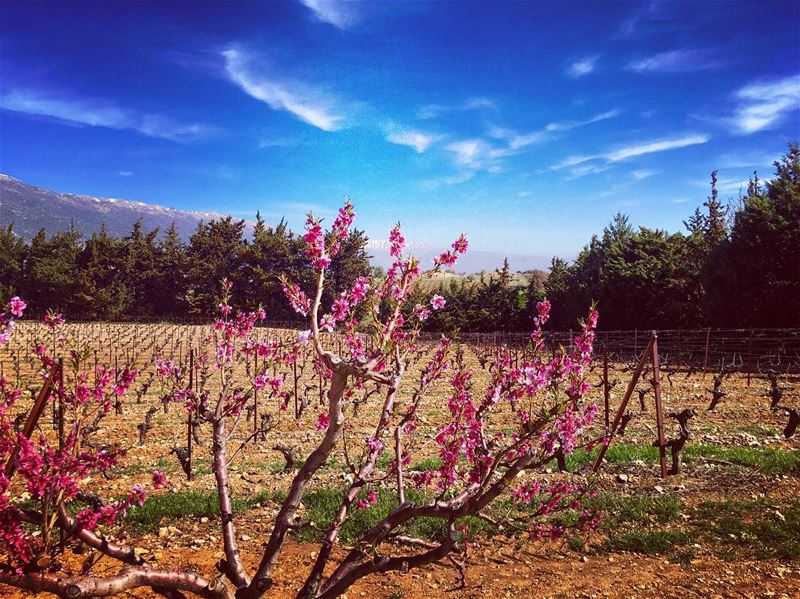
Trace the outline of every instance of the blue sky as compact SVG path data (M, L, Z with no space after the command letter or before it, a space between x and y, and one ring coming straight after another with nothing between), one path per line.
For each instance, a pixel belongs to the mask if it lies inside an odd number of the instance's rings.
M139 200L192 210L212 210L252 219L257 209L272 223L283 215L298 229L307 209L325 216L348 194L356 206L359 225L377 240L399 219L410 239L440 245L464 230L478 249L500 252L571 256L618 211L629 213L636 224L675 230L707 195L710 170L718 168L722 195L733 196L755 168L765 178L788 142L800 137L800 2L357 2L289 0L282 2L3 2L0 8L0 171L34 184L60 191Z

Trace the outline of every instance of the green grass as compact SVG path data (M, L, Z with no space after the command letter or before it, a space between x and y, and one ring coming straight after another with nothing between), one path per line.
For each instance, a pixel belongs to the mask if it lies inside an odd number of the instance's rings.
M216 492L189 491L180 493L168 493L152 496L141 506L137 506L128 511L125 517L125 521L134 531L145 532L155 530L164 518L170 521L178 518L189 517L205 517L214 518L219 516L219 501ZM262 492L246 499L234 498L233 503L234 512L241 512L251 508L260 503L271 501L279 501L280 497L276 493Z
M800 558L800 500L795 500L781 506L777 502L766 500L740 501L736 500L714 501L704 502L697 507L691 521L693 525L722 546L721 556L732 560L741 554L760 559L776 559L795 560Z
M665 554L694 542L695 537L691 532L679 531L644 529L613 534L603 543L603 548L609 551L625 551L651 555Z
M617 444L612 442L605 455L606 463L617 465L630 465L637 461L656 462L659 454L657 448L647 445L636 445L623 443ZM588 451L582 447L566 457L567 469L571 471L579 470L591 466L595 460L599 450ZM555 468L555 460L548 465Z
M325 530L335 517L345 490L325 488L309 492L302 499L307 511L304 519L314 523L314 527L303 528L297 533L300 541L319 541L324 534L318 529ZM364 509L353 506L348 513L348 516L341 528L339 536L344 542L353 542L391 513L398 505L397 498L393 490L383 489L376 489L378 499L376 504ZM415 519L407 524L404 532L413 537L436 541L443 541L447 533L447 525L444 519L432 517L424 517ZM479 518L467 517L461 520L467 527L469 536L481 535L488 536L496 532L491 524ZM427 495L408 489L406 500L424 504L431 499Z
M776 448L742 447L724 447L702 444L689 444L684 451L684 460L689 463L707 459L719 460L735 464L754 468L764 473L775 474L787 474L795 472L800 473L800 450L789 450Z
M689 443L684 452L684 462L694 463L707 459L716 460L754 468L764 473L779 474L800 473L800 450L789 450L771 447L726 447L704 444L693 444ZM625 466L641 461L650 464L658 463L659 456L658 448L647 445L617 444L611 443L604 458L609 464ZM588 451L580 449L567 456L567 467L571 472L592 466L599 450ZM555 468L555 461L548 465Z
M671 502L661 510L655 510L657 525L647 518L648 511L629 504L621 509L613 507L619 499L605 500L610 516L602 526L610 534L601 547L606 551L627 551L651 555L666 554L674 563L686 563L694 558L696 551L692 545L698 542L723 559L734 560L743 557L761 559L800 560L800 499L781 504L770 500L741 501L737 500L707 501L686 512L689 521L679 530L662 528L666 524L675 521L680 512ZM625 521L623 514L631 519Z
M410 470L413 471L438 470L441 466L442 463L440 458L436 457L431 457L433 458L428 458L415 462L410 466Z
M773 436L779 434L779 431L775 428L771 426L760 424L748 424L738 427L739 431L758 437L769 436Z
M652 523L667 524L677 519L683 506L677 496L671 494L652 497L644 496L624 496L608 493L603 493L582 502L584 507L591 510L596 510L604 514L604 522L606 527L616 526L627 523L635 523L639 525Z

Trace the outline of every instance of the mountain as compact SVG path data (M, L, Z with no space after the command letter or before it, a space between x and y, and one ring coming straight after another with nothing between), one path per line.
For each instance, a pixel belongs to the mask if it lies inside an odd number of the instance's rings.
M182 237L186 240L201 220L206 221L222 216L212 212L191 212L128 200L110 199L56 192L32 186L5 174L0 174L0 224L4 226L14 222L14 231L28 241L43 227L50 233L69 229L71 223L86 237L99 230L104 223L109 234L119 237L127 235L136 220L141 219L145 229L150 230L159 227L163 232L174 222Z
M141 219L146 231L159 227L163 232L174 222L182 238L187 239L201 220L207 222L223 215L212 212L190 212L141 202L62 193L32 186L5 174L0 174L0 225L5 226L13 222L15 232L28 241L43 227L50 233L69 229L71 223L87 238L104 224L109 234L120 238L127 235L135 221ZM508 258L512 271L546 270L550 263L550 257L521 254L507 254L471 249L458 262L455 269L460 273L488 272L502 267L504 258ZM371 264L386 268L392 264L388 241L378 239L368 241L367 251L372 255ZM407 248L427 266L444 249L420 242L410 242Z

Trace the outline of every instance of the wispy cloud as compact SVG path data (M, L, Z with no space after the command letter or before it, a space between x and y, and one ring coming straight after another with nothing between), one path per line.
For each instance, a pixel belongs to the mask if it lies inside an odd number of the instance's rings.
M475 176L475 170L467 170L456 174L452 175L429 179L422 181L420 185L422 188L427 190L434 189L441 186L450 186L460 184L470 180Z
M423 153L440 138L440 136L418 130L398 130L387 133L386 140L394 144L408 146L412 148L418 153Z
M329 96L296 82L285 81L256 72L252 67L252 58L243 51L236 49L227 49L222 54L225 60L225 70L231 81L252 97L265 103L274 110L283 110L291 113L301 120L324 131L334 131L343 128L345 117L332 107Z
M133 171L121 170L117 172L118 177L119 176L125 177L129 177L133 175Z
M130 109L122 108L107 102L82 98L63 99L38 91L20 89L0 96L0 109L32 115L48 117L67 123L122 130L133 130L150 137L165 139L177 142L187 142L205 138L218 131L216 127L203 123L183 123L165 115L147 114Z
M632 61L628 65L628 69L640 73L671 73L704 71L721 67L725 64L717 55L717 51L710 49L679 49L660 53L647 57Z
M528 190L523 190L525 191L519 191L516 195L517 198L524 198L529 197L533 195L533 192Z
M455 159L458 164L475 170L483 168L491 161L492 148L488 143L481 139L476 138L454 141L446 145L445 149L455 154Z
M567 77L575 78L579 78L589 74L595 70L596 64L600 56L596 55L594 56L589 56L576 60L569 65L566 70Z
M356 3L338 0L298 0L304 5L312 11L315 18L322 22L328 23L340 29L345 29L355 24L359 19L359 14L356 9Z
M631 176L633 180L640 181L658 174L658 171L650 169L638 169L631 172Z
M507 139L510 150L518 150L531 145L543 142L552 136L553 134L565 132L594 123L614 118L618 116L621 112L618 110L610 110L583 120L576 120L552 122L546 125L543 129L531 131L526 133L519 133L512 130L495 127L490 128L489 135L497 139Z
M449 112L477 110L478 111L497 111L497 103L494 99L483 96L476 96L468 98L461 103L450 105L438 103L427 104L420 107L417 111L417 118L427 120L437 118Z
M298 137L276 135L274 134L265 134L258 141L258 146L260 149L273 148L287 148L299 146L304 143L302 139Z
M747 151L748 152L731 152L720 155L714 163L721 169L746 168L768 167L772 165L781 153L781 150L773 152Z
M632 37L637 31L642 23L652 19L658 12L658 4L656 0L652 0L642 5L628 18L622 22L615 37L625 39Z
M748 180L737 177L733 177L725 178L717 178L716 187L720 194L733 194L746 193L748 185ZM708 179L698 179L690 182L696 187L708 189L710 184Z
M613 163L648 154L661 152L706 143L710 138L705 134L687 134L679 137L667 138L657 140L640 142L620 147L600 154L586 155L577 155L568 157L551 167L556 170L571 168L584 163L597 160Z
M708 135L698 134L691 134L678 137L645 142L622 147L603 155L611 162L615 162L643 155L681 148L706 143L709 139Z
M785 78L766 82L752 83L742 88L735 93L735 99L738 104L734 114L729 120L736 133L749 134L777 126L789 114L800 109L800 74Z
M574 180L588 175L597 174L607 171L609 167L602 165L585 165L571 168L567 176L567 180Z

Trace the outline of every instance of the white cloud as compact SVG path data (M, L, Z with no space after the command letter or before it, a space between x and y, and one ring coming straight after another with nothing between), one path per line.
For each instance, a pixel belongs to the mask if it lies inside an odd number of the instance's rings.
M736 152L732 152L723 154L718 157L715 162L720 169L737 168L771 167L777 158L782 153L781 149L774 152L762 152L758 151Z
M328 23L340 29L345 29L358 21L359 16L355 8L355 3L336 0L300 0L300 2L312 11L316 19L322 22Z
M579 78L589 74L594 71L598 60L599 56L595 55L596 56L590 56L579 59L570 64L566 71L567 75L572 78Z
M633 61L628 64L628 69L639 73L656 72L664 73L695 72L717 68L723 66L724 62L717 58L715 50L707 49L680 49L656 54L652 56Z
M7 110L26 114L50 117L68 123L123 130L133 130L150 137L165 139L178 142L186 142L204 138L213 134L218 129L205 123L182 123L164 115L145 114L132 110L118 107L110 103L87 99L61 99L39 92L27 90L16 90L0 97L0 108Z
M608 166L590 165L581 166L570 169L568 177L567 175L567 180L574 180L592 174L598 174L604 172L609 168Z
M738 103L735 113L730 121L736 132L743 134L750 134L761 130L773 128L778 125L788 114L800 108L800 74L768 82L754 83L747 85L736 92L735 97Z
M325 131L334 131L344 127L344 115L336 114L327 98L321 93L294 82L283 81L256 73L251 68L250 59L241 50L230 49L223 52L226 71L231 81L237 85L248 95L265 103L274 110L283 110L291 113L303 121Z
M434 143L439 139L439 136L417 130L408 130L404 131L398 131L387 134L386 140L394 144L412 147L418 153L423 153Z
M621 111L614 109L596 115L582 121L568 121L556 122L548 124L544 130L552 132L566 131L616 117L621 113Z
M126 177L132 176L134 172L125 170L121 170L117 172L118 177L119 176Z
M687 134L680 137L669 138L651 141L640 142L618 148L604 153L591 155L577 155L566 158L552 166L551 169L556 170L573 167L590 161L601 160L610 163L618 162L643 155L691 146L706 143L710 137L702 134Z
M635 180L639 181L650 177L658 174L658 171L649 169L638 169L631 172L631 177Z
M526 191L521 191L516 194L517 199L518 198L524 198L529 197L533 195L533 191L524 190Z
M495 110L497 107L497 103L491 98L480 96L469 98L462 104L462 109L467 110Z
M434 103L423 105L417 111L417 118L425 120L436 118L449 112L460 111L479 110L477 111L497 110L497 102L491 98L480 96L468 98L459 104L449 105Z
M740 194L746 194L748 188L749 180L738 177L718 177L716 184L718 192L722 194L734 194L738 196ZM693 185L700 188L710 189L710 183L708 179L698 179L690 182ZM765 184L770 179L760 179L759 180L760 184Z
M425 180L421 182L421 188L429 190L443 185L450 186L460 184L470 180L475 176L475 171L468 170L454 175Z
M490 128L489 135L497 139L508 139L509 149L516 150L535 144L540 143L548 139L552 134L561 133L591 124L616 117L620 114L620 110L610 110L581 121L567 121L553 122L546 125L544 129L520 134L512 130L496 127Z
M474 138L453 142L445 146L445 149L456 154L455 160L459 165L468 167L474 169L478 169L483 167L490 151L490 146L483 140Z
M611 162L615 162L647 154L654 153L706 143L709 139L708 136L700 134L689 134L681 137L657 140L640 143L622 147L616 150L604 154L604 157Z

